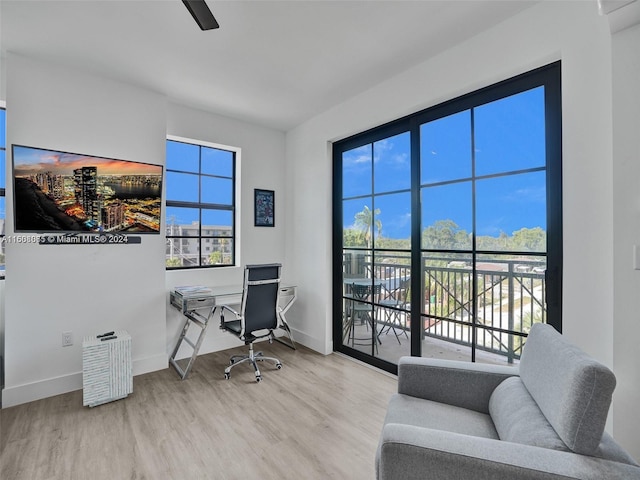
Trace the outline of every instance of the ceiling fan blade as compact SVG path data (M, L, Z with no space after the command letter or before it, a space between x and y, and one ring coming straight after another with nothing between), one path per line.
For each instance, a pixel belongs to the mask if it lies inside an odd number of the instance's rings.
M201 29L202 30L219 29L219 25L206 3L205 0L182 0L185 5Z

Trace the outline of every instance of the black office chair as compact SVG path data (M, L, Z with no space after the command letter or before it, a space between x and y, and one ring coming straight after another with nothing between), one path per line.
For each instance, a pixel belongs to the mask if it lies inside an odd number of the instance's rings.
M257 362L266 360L274 362L277 369L282 369L282 364L278 359L264 356L262 352L253 353L253 341L268 337L271 344L273 332L277 327L280 314L278 304L281 264L265 264L263 265L246 265L245 270L241 312L237 312L224 304L221 308L220 328L237 336L249 347L249 355L236 355L231 357L230 364L225 370L224 377L229 380L231 368L241 363L251 362L255 370L256 381L260 382L262 378ZM227 309L235 315L234 320L225 321L224 314Z

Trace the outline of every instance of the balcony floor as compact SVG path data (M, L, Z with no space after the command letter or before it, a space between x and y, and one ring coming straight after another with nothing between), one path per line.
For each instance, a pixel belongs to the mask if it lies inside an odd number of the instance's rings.
M410 332L405 336L404 332L398 329L400 344L393 331L378 324L378 331L384 331L379 336L380 341L374 354L378 358L397 364L400 357L410 355ZM466 361L471 361L471 347L431 337L426 337L422 342L422 357ZM478 349L476 353L476 362L499 365L512 365L517 364L518 360L510 364L506 356L483 351ZM368 345L359 345L357 340L353 348L371 355L372 349L370 340L371 330L365 325L355 325L355 335L356 339L369 339Z

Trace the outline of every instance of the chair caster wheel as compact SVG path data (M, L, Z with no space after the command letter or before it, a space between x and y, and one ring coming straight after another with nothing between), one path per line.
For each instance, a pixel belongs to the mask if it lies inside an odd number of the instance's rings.
M281 363L277 363L276 366L276 368L279 369L277 370L282 369L282 365Z
M230 377L230 374L228 373L224 373L224 377L227 381Z
M260 376L256 376L256 382L260 382L262 381L262 377Z

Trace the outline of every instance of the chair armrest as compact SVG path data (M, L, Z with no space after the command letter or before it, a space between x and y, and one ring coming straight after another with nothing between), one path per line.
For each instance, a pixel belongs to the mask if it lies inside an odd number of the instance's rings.
M417 357L402 357L398 364L398 393L474 410L483 413L488 413L488 406L490 397L494 389L506 378L518 375L518 368L506 366Z
M240 315L240 313L235 310L227 305L219 305L219 306L221 309L220 313L222 318L224 315L224 311L227 310L234 314L237 317L241 316Z
M220 322L219 326L220 330L226 331L227 329L227 325L226 325L229 321L225 321L224 313L226 309L227 310L236 316L231 321L236 321L239 319L240 315L237 311L230 307L226 305L219 305L220 309Z
M602 459L538 447L400 424L387 424L383 430L377 454L376 469L378 480L396 479L411 480L445 480L458 479L527 480L576 479L587 480L640 479L640 468Z

